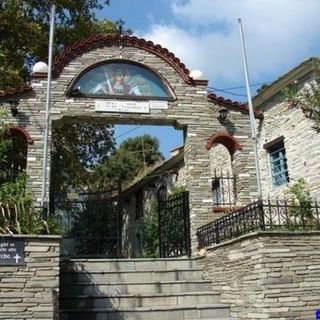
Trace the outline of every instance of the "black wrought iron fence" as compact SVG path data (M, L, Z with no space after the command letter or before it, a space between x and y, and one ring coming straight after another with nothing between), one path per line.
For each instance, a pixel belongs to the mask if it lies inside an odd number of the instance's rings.
M107 193L81 194L78 200L68 201L55 201L51 206L50 215L54 215L64 232L61 247L62 255L66 255L74 257L117 257L121 256L121 216L118 196L114 196L115 190L113 189Z
M190 256L191 254L190 231L189 206L189 193L185 191L175 195L158 199L159 230L159 245L160 257L176 257L185 255Z
M283 200L279 201L265 200L260 200L246 206L246 207L230 213L223 217L201 227L197 229L198 244L199 248L207 247L248 233L257 230L286 230L290 231L299 230L320 230L320 208L317 201L294 204L290 201Z

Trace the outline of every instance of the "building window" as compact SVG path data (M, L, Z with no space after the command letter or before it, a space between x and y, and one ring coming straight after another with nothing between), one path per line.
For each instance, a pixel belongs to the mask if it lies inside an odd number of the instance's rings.
M289 181L289 177L287 163L286 153L283 140L282 138L281 141L275 143L267 147L267 150L269 154L270 168L270 172L271 176L272 186L275 187L285 184Z
M214 205L220 205L222 202L221 190L220 183L220 179L218 178L216 178L212 180L212 191L213 201Z

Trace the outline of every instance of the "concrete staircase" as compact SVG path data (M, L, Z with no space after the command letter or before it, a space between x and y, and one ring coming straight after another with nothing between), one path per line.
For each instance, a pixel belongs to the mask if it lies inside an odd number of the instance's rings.
M82 259L63 261L61 266L60 285L60 320L177 320L210 319L231 320L229 306L221 304L219 294L213 291L210 281L205 280L202 270L197 267L195 259L179 258L173 259Z

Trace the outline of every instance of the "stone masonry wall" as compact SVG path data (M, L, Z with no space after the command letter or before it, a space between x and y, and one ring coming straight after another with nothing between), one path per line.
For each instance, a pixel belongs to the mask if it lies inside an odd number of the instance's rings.
M320 154L319 135L312 127L314 124L313 120L308 119L299 108L290 108L284 101L284 95L278 94L271 100L266 102L261 109L264 115L264 119L260 125L259 136L259 156L262 182L263 196L278 197L283 198L283 193L287 188L287 184L276 187L272 187L268 152L263 147L263 145L279 137L283 136L286 153L289 177L291 183L303 177L309 186L311 193L314 197L319 197L320 193L320 167L319 156ZM304 81L309 82L305 78Z
M222 302L232 304L232 315L242 320L272 319L287 320L308 320L315 319L315 310L320 308L320 232L258 232L207 249L206 257L200 258L199 263L204 267L208 277L212 280L213 288L221 293Z
M221 144L217 144L211 148L209 152L210 156L210 167L211 177L214 177L215 175L220 176L221 173L224 177L228 176L232 176L233 172L231 162L231 157L229 152L227 148Z
M10 266L0 265L0 319L12 320L23 319L37 319L41 320L48 319L57 319L57 299L59 284L59 245L60 237L56 236L13 236L16 239L23 239L25 242L25 265L21 266ZM11 238L12 236L2 236L2 239Z

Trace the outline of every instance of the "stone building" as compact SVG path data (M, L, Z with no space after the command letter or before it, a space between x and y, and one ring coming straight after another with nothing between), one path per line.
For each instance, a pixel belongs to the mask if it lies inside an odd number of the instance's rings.
M259 151L259 157L261 174L263 197L283 198L289 184L303 177L313 197L319 197L320 176L319 165L320 146L318 142L319 136L318 132L314 129L315 122L304 113L299 106L293 107L288 101L283 91L287 86L293 86L298 93L307 89L310 84L319 76L316 71L315 58L310 58L300 64L262 90L253 98L253 102L255 109L263 114L263 118L258 125Z

